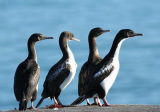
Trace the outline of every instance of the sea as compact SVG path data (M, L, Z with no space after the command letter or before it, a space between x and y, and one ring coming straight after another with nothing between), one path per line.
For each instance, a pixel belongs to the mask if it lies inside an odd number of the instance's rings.
M121 29L131 29L138 33L143 33L143 36L141 36L125 40L122 45L119 57L120 63L120 68L118 76L115 82L109 92L106 98L110 104L135 104L158 105L160 104L160 13L160 0L0 0L0 110L12 110L18 107L18 103L15 98L13 90L13 84L15 72L18 65L24 60L25 60L28 54L27 47L27 41L31 34L36 33L41 33L47 36L53 36L54 40L44 40L36 43L36 49L39 63L41 70L38 93L36 101L34 103L35 106L41 97L41 93L43 89L43 84L49 69L63 56L59 47L59 37L62 31L69 31L73 33L75 37L81 40L80 42L70 41L69 45L75 57L78 67L74 79L59 96L62 103L67 105L73 102L78 96L78 76L81 68L87 59L89 51L88 44L88 36L89 32L92 28L99 27L111 30L111 32L103 34L97 38L97 46L99 50L99 53L102 58L108 53L110 49L115 36ZM47 98L41 105L42 108L47 105L54 104L53 100ZM87 104L84 101L82 105ZM31 106L29 102L27 106Z

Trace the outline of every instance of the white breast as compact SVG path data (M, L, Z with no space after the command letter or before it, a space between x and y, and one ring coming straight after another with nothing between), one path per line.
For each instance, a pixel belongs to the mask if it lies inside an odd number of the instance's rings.
M69 75L60 86L60 87L62 91L65 87L69 86L68 85L73 79L75 75L77 67L77 65L73 54L69 47L68 45L67 48L69 54L69 58L67 62L66 61L66 66L67 64L70 65L71 68L69 69L71 70Z
M114 60L116 61L112 61L114 62L112 63L114 67L114 68L110 75L101 82L100 84L105 91L105 94L107 94L109 90L112 86L118 74L119 68L119 61L118 60Z

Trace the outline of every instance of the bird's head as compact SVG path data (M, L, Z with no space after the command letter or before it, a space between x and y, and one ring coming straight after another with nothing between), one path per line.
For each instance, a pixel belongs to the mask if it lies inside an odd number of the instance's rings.
M105 30L99 27L98 27L91 29L90 34L92 37L97 37L106 32L110 32L110 30Z
M137 36L143 36L143 34L134 32L133 30L127 29L122 29L122 31L121 29L117 35L117 37L121 38L122 39L129 38Z
M38 41L48 39L53 39L53 37L44 36L43 34L39 33L35 33L31 35L29 39L31 41L37 42Z

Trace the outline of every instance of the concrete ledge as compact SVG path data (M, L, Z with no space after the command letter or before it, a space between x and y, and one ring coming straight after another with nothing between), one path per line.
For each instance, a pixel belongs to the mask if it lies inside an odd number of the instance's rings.
M81 106L67 107L61 108L57 110L53 109L40 109L32 110L28 110L25 112L54 112L52 111L59 112L160 112L160 105L112 105L107 107L91 106ZM19 112L16 110L9 110L11 111L7 111L10 112Z

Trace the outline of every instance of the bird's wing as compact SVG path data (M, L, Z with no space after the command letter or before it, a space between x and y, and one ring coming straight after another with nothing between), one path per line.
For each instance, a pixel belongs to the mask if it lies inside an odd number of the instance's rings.
M96 62L90 63L88 62L84 63L84 64L81 69L80 72L79 77L78 88L78 92L79 96L80 96L84 95L87 87L92 79L93 76L92 75L93 70L94 72L93 68L102 60L100 57L96 57L98 58L94 61Z
M94 74L94 79L95 81L100 83L100 82L110 75L114 68L115 67L111 64L107 65L104 65L99 71Z
M68 65L62 65L60 69L59 67L59 70L55 70L53 69L57 69L57 67L53 68L53 67L51 68L52 70L50 70L47 76L43 86L44 88L42 95L44 97L49 97L51 93L52 94L53 94L55 93L57 89L59 89L60 86L69 75L70 73L69 67L71 66Z
M88 94L92 91L95 91L96 92L95 88L96 89L97 88L101 81L102 81L107 77L110 75L114 68L114 66L112 65L108 66L104 66L97 72L92 76L94 77L91 77L90 81L89 79L89 83L86 88L86 94Z
M59 71L59 73L56 78L55 78L52 80L53 86L57 87L55 86L59 87L66 79L69 75L70 74L70 70L68 69L63 69L63 71L62 69L60 73Z
M82 96L83 95L85 90L86 84L88 73L89 72L88 69L88 63L85 63L82 67L79 74L78 87L78 92L79 96Z
M60 60L60 61L56 63L56 64L51 67L47 75L45 80L50 80L56 78L60 71L61 72L66 66L66 64Z
M18 101L21 100L23 96L23 91L25 87L26 89L26 85L24 80L26 79L24 74L26 74L27 70L26 68L28 67L26 66L25 62L23 62L20 64L19 65L16 70L14 78L14 92L15 96Z

